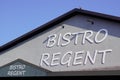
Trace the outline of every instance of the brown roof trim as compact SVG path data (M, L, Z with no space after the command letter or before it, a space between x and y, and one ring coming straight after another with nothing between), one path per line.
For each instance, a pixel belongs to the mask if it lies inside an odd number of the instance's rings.
M9 42L6 44L0 47L0 52L2 52L20 43L21 42L22 42L34 36L35 35L44 31L61 22L75 15L80 14L91 16L100 18L113 21L118 22L120 22L120 17L113 16L100 13L90 11L79 9L75 9L77 8L74 9L70 11L55 19L41 26L40 26L37 28L21 36L10 42Z

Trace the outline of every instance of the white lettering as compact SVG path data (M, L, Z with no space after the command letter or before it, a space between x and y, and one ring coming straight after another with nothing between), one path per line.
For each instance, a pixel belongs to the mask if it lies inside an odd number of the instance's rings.
M10 65L9 70L7 73L7 75L12 76L23 76L24 75L26 71L25 72L26 65Z
M71 34L75 36L74 44L77 45L78 41L78 36L79 38L78 34L79 36L80 32L76 32Z
M108 35L108 31L105 29L100 29L97 33L95 37L95 42L98 43L99 43L105 40ZM98 35L102 32L106 33L105 34L103 38L99 40L98 39Z
M61 46L60 45L61 34L60 32L58 39L57 46Z
M96 49L95 52L93 56L93 60L92 58L89 51L87 51L84 63L85 66L86 64L88 60L88 58L92 65L93 64L94 64L96 59L97 51Z
M45 53L43 54L42 55L42 56L40 64L42 67L43 62L48 66L49 66L49 62L47 60L49 59L50 55L49 53ZM45 57L46 55L46 59Z
M10 76L24 76L24 75L26 71L25 70L21 71L15 71L17 70L13 71L8 71L8 73L6 73Z
M109 49L105 50L98 51L100 55L101 53L102 55L101 63L104 64L105 62L106 53L113 51L111 50L113 49Z
M46 53L42 54L42 55L41 59L40 64L42 67L43 63L47 65L48 66L58 66L59 64L63 65L67 65L68 68L71 64L76 65L82 65L82 64L86 65L88 61L92 64L95 64L96 60L96 56L100 56L98 54L102 55L101 58L99 57L101 61L101 64L104 64L105 62L105 60L107 53L112 51L112 49L108 49L106 50L95 50L93 54L90 53L90 51L86 51L82 50L83 51L74 52L74 56L72 56L72 51L69 51L63 54L60 52L51 54L53 55L51 56L50 57L50 53ZM48 41L46 46L49 48L53 47L54 46L61 47L60 49L61 51L62 47L66 46L70 44L72 42L75 44L73 45L78 45L79 41L81 41L80 44L81 44L85 47L86 46L84 46L87 42L91 44L96 43L100 43L104 41L107 37L108 35L108 33L107 29L100 29L99 31L95 33L91 30L82 31L78 32L73 32L75 33L68 32L64 34L58 33L60 34L53 34L48 36ZM74 46L71 47L75 48ZM83 58L84 53L85 55ZM75 41L72 41L73 40ZM82 60L83 59L85 60Z
M54 35L50 35L48 38L47 48L48 46L49 48L54 46L56 44L56 40L55 40L57 36L56 34L52 34Z
M88 30L90 31L85 31L82 42L83 46L85 44L85 40L86 40L91 43L93 43L93 40L89 38L93 35L93 31ZM87 34L87 33L89 33L88 37Z
M78 56L79 54L83 54L84 52L85 51L80 51L75 53L75 57L73 63L73 65L81 65L83 63L81 61L77 62L77 60L81 60L82 58L82 56Z
M46 47L50 48L56 45L57 47L64 46L68 46L66 45L70 44L71 40L74 39L74 45L77 45L78 44L78 40L80 36L80 33L82 35L81 42L81 43L83 46L86 42L87 41L92 44L93 43L100 43L105 40L108 35L108 31L105 29L100 29L95 35L94 37L93 35L93 31L91 30L77 32L71 33L72 32L68 32L62 35L61 33L57 35L58 34L53 34L48 36L48 39ZM100 36L101 33L105 34L103 35L105 36Z
M72 63L75 67L75 65L82 65L82 64L86 65L88 61L92 64L95 64L96 60L96 57L100 55L97 54L101 54L103 55L98 58L101 60L100 64L104 64L105 63L105 59L107 54L105 54L112 51L112 49L107 49L105 50L95 50L93 54L90 54L90 51L83 51L85 50L74 52L74 53L71 51L69 51L65 53L62 55L63 54L59 52L57 53L53 53L51 57L53 59L50 59L50 53L44 53L42 56L42 58L40 62L41 62L41 67L43 64L43 63L47 65L48 66L58 66L59 64L63 65L67 65L68 68Z
M25 69L26 65L10 65L9 70L15 70L22 69L20 70Z
M70 38L68 40L67 36L71 37L69 36L71 36L71 33L69 32L67 33L65 33L62 38L63 38L64 41L66 41L66 43L63 43L62 46L65 46L69 44L70 42Z
M61 59L61 64L63 65L67 64L67 68L68 67L70 66L70 62L72 58L73 57L69 57L67 61L65 62L64 63L64 58L65 60L67 55L72 55L72 51L68 51L70 52L65 53Z
M59 65L59 62L56 63L54 62L59 60L59 57L54 57L61 54L62 53L60 53L53 53L52 57L51 66L55 66Z

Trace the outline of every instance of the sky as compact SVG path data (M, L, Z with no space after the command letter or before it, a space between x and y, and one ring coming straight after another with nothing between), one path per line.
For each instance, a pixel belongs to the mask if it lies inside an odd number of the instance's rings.
M97 12L107 14L120 17L120 0L0 0L0 46L2 46L7 43L24 34L42 25L52 20L69 11L75 8L83 8L81 9Z

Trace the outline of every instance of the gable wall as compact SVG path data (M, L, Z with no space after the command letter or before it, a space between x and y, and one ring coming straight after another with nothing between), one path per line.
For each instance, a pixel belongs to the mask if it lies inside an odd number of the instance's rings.
M71 70L76 71L81 70L85 70L89 69L90 70L95 69L99 69L103 68L110 67L120 66L120 64L118 61L120 60L119 57L120 56L119 52L120 42L119 44L120 38L120 23L113 22L95 18L87 16L79 15L77 15L65 21L58 24L59 25L54 26L50 29L45 31L44 32L39 34L28 40L23 42L17 46L16 46L13 48L12 48L0 55L0 66L2 66L13 61L17 59L22 59L35 65L40 66L40 61L42 54L47 53L49 53L51 57L54 54L52 53L56 53L60 52L60 53L59 57L61 58L66 52L71 51L72 51L72 55L70 56L74 57L75 56L74 53L78 51L84 50L85 52L88 51L93 55L94 51L97 50L112 49L112 52L106 56L106 62L104 65L100 64L100 60L101 56L97 56L95 65L94 63L94 66L88 61L86 65L80 65L74 66L72 65L73 59L72 57L71 62L71 63L69 67L67 67L67 65L62 66L60 63L58 66L46 66L45 63L42 67L46 69L48 69L52 71L67 71ZM87 40L83 46L82 43L82 36L79 37L77 45L74 45L74 40L71 41L68 45L63 47L55 45L51 48L47 48L46 45L47 45L47 41L46 40L49 35L53 34L57 34L57 40L60 33L63 35L68 32L72 33L77 32L91 30L94 32L94 35L90 38L94 40L95 34L101 29L107 29L108 31L109 36L101 43L99 44L94 43L90 44ZM94 21L94 25L91 25L90 22L87 21L90 20ZM66 42L61 39L61 44ZM85 55L83 53L83 57L82 61L84 61L84 59ZM50 58L48 62L50 63L52 58ZM64 26L64 28L61 27ZM66 60L68 58L67 56ZM102 37L102 34L101 35Z

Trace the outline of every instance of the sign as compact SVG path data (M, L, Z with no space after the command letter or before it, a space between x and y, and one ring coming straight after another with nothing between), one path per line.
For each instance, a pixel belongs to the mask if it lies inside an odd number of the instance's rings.
M89 61L93 66L96 62L97 58L99 58L99 64L104 64L106 63L106 59L108 59L105 57L112 54L112 50L111 48L99 50L97 48L93 50L95 51L91 53L89 50L80 50L73 52L75 51L70 50L70 49L66 52L62 54L61 51L56 52L52 53L50 53L51 51L44 53L43 53L40 61L40 65L43 66L43 64L47 66L52 67L61 65L64 66L66 65L67 67L81 65L86 65ZM77 32L67 32L64 34L60 33L58 34L54 34L48 35L48 36L46 44L46 48L61 47L63 48L69 46L69 45L72 41L74 46L81 45L89 45L90 43L91 47L93 43L94 44L98 45L105 41L108 35L108 30L106 29L101 29L96 33L95 34L92 30L88 30ZM82 38L78 40L78 37L79 39L81 35L82 37ZM53 55L50 55L51 54ZM98 56L100 57L97 57Z
M95 18L95 24L93 25L89 24L87 21L90 17L82 15L76 15L56 25L52 26L44 31L39 33L31 38L24 41L6 51L1 55L0 56L0 61L1 59L0 65L3 66L17 59L21 59L34 65L38 67L43 68L49 71L53 72L57 72L76 71L86 71L109 70L107 69L112 70L116 68L117 67L116 71L117 70L119 70L120 62L119 64L120 48L119 50L120 45L119 40L120 42L120 30L119 23L108 21L100 20L99 18ZM17 68L21 71L19 72L18 70L18 74L23 75L27 75L25 70L27 70L26 66L30 66L34 68L34 67L30 65L25 63L24 65L18 66L21 68ZM10 76L13 70L14 70L12 65L7 68L8 69L6 73L9 73ZM92 16L91 19L93 18Z
M7 77L20 76L18 77L22 76L20 77L25 76L46 76L46 74L45 70L40 69L40 68L25 62L21 60L18 60L14 61L6 65L1 68L0 69L0 76L3 77Z
M115 17L108 19L110 18L105 17L105 15L94 15L96 14L91 15L92 13L89 14L89 11L88 13L84 15L83 12L79 14L75 12L68 14L64 16L60 20L59 18L54 20L47 24L40 27L12 41L6 45L2 47L3 50L0 56L0 76L42 76L54 74L59 73L63 75L63 73L65 74L71 72L70 74L74 74L73 71L77 74L86 71L88 71L84 73L91 72L89 73L90 75L92 71L95 75L94 71L103 71L101 72L107 71L107 72L115 70L120 70L120 48L120 24L118 19L116 20L112 19ZM48 73L47 75L48 71L50 71L49 74Z

